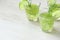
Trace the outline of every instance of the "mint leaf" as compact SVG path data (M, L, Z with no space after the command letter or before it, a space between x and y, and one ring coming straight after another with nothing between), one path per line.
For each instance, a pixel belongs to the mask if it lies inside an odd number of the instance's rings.
M56 4L52 5L49 7L49 13L51 13L58 9Z
M55 4L51 6L50 5L49 12L50 14L55 17L58 18L60 17L60 4Z
M48 3L50 6L55 4L56 2L56 0L48 0Z
M49 10L48 11L51 16L53 14L51 13L57 9L56 3L56 0L48 0Z

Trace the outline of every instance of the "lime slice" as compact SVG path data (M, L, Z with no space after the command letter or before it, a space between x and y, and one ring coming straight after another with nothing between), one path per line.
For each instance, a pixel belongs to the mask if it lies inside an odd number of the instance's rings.
M25 8L28 4L28 2L26 1L21 1L19 4L19 8L21 9L25 9Z
M52 15L53 16L57 18L59 18L60 16L60 10L57 10L53 12Z

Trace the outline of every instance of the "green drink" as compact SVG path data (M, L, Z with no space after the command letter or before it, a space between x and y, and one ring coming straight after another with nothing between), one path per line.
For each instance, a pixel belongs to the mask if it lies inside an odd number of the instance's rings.
M27 18L31 21L37 21L39 10L39 6L35 4L31 4L31 5L26 7L26 12Z
M39 20L41 27L44 32L52 32L53 29L54 19L52 16L47 13L42 13L44 14L40 14Z
M49 10L48 10L51 15L54 16L57 20L60 16L60 4L58 4L57 5L56 0L48 0L49 8Z

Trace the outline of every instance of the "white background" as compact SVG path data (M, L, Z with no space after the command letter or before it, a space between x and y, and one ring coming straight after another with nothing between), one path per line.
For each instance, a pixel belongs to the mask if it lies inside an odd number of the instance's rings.
M55 26L54 24L56 31L57 31L59 32L45 33L41 31L39 23L29 22L27 19L24 11L19 10L19 1L21 0L0 0L0 40L60 40L60 23L59 22L55 22ZM43 8L47 8L47 5L46 0L33 0L33 2L37 3L41 2L42 3L41 8L42 13L44 11L47 11ZM58 2L59 2L59 1L58 0ZM44 9L45 10L43 10L43 9Z

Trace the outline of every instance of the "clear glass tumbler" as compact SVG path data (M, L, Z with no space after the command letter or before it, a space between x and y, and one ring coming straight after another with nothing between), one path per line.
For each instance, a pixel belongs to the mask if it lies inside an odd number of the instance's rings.
M54 23L54 17L53 17L47 13L43 13L41 14L40 14L39 18L39 22L43 31L46 32L52 32Z
M35 4L31 4L30 7L28 5L25 10L26 10L26 14L28 19L31 21L37 21L37 20L39 13L39 6Z

